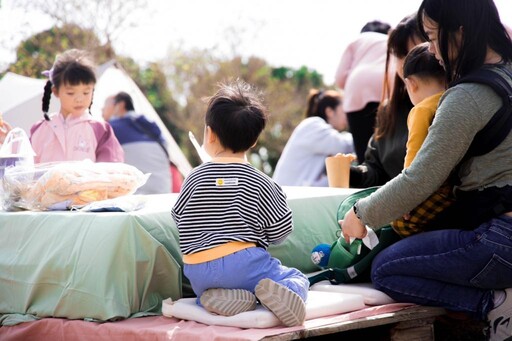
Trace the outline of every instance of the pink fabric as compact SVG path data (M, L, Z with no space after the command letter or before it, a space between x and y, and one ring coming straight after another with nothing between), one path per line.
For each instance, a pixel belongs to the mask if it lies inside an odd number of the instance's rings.
M90 341L126 341L149 340L162 341L166 340L193 341L203 340L244 341L258 340L264 337L295 331L315 328L377 315L395 312L415 305L404 303L394 303L385 305L371 307L345 314L319 318L306 321L304 326L292 327L277 327L265 329L243 329L234 327L214 326L206 325L192 321L186 321L160 316L143 317L108 323L97 323L78 320L70 320L54 318L47 318L32 322L23 323L13 326L1 326L0 331L0 340L5 341L35 340L44 341L73 340Z
M31 143L36 155L34 159L36 163L60 161L80 161L88 158L94 162L124 162L124 151L116 138L110 125L106 122L98 121L92 118L88 113L84 113L81 117L74 117L70 116L65 119L61 114L53 114L50 121L43 120L33 125L30 132L30 137Z
M358 111L362 109L370 102L380 102L382 96L387 48L387 35L381 33L371 32L364 32L355 40L349 44L343 53L335 77L335 82L338 87L344 91L343 110L348 113Z

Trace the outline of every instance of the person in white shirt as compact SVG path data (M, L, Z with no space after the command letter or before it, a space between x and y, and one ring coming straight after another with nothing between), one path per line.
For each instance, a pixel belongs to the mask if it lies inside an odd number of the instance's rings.
M325 158L340 153L354 153L354 146L352 134L346 131L347 127L347 119L342 107L342 94L335 90L328 90L324 91L312 89L309 95L305 119L300 122L291 135L278 161L272 178L282 186L309 186L324 187L328 186L325 164Z

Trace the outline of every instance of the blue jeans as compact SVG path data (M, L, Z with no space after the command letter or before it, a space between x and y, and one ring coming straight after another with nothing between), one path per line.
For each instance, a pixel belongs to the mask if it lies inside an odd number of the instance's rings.
M481 225L473 231L457 230L443 230L427 232L404 238L380 252L372 263L372 281L377 289L383 291L398 302L407 302L431 306L440 306L452 311L466 312L479 319L485 319L488 313L493 307L493 298L494 290L512 287L512 217L503 215Z
M204 291L210 288L244 289L254 293L256 286L261 279L269 278L295 292L306 302L309 286L309 280L303 273L296 269L283 266L279 260L273 257L264 249L260 247L251 247L218 259L198 264L184 264L184 274L189 280L193 290L197 297L196 302L200 305L199 298Z

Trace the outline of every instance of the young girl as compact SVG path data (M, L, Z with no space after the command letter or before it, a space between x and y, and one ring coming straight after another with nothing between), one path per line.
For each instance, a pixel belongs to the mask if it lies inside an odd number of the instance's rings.
M110 125L106 122L93 119L89 112L92 102L94 87L96 82L95 67L84 51L71 49L58 56L51 70L44 72L49 78L44 90L43 101L44 119L34 124L30 130L30 140L36 154L35 163L59 161L75 161L89 159L95 162L124 162L123 150L115 136ZM60 101L60 112L47 115L52 92Z

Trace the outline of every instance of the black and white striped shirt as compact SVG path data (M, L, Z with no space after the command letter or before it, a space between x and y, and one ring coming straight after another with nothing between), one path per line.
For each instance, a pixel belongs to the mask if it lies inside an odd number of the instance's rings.
M267 248L269 244L279 244L293 231L292 213L287 203L285 194L279 185L266 175L249 164L241 163L223 163L207 162L195 168L185 180L178 198L172 209L172 215L178 228L180 236L180 247L183 254L190 254L209 249L232 241L253 242L262 247Z

